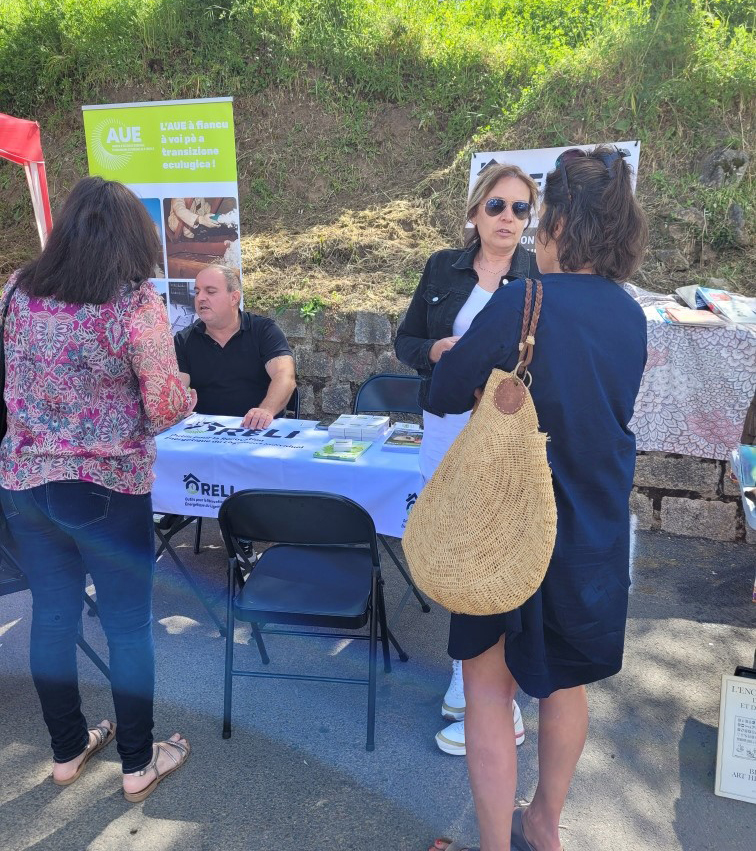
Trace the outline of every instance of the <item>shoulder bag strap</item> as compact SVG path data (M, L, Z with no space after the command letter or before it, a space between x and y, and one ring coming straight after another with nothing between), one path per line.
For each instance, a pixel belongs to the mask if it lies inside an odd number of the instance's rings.
M525 282L526 284L525 301L521 334L519 346L519 360L514 373L523 380L528 377L526 384L530 385L530 374L527 369L532 360L536 329L539 320L542 303L542 283L538 278L534 281L528 278ZM533 297L533 291L535 287L535 301Z

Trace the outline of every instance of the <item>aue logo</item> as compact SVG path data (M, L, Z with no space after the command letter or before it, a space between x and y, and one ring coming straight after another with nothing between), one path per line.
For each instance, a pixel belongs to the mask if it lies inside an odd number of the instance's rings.
M142 127L127 125L115 118L105 118L95 126L91 140L91 152L98 165L104 169L115 170L123 168L129 161L133 153L146 149L142 139Z
M183 479L187 493L192 496L198 495L219 498L226 498L234 493L234 489L233 485L227 485L203 482L193 473L185 474Z

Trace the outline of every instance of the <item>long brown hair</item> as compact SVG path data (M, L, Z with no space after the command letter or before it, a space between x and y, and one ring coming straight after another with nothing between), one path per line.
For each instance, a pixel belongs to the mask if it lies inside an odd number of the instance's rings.
M52 297L64 302L76 304L101 304L114 300L125 287L136 287L153 275L162 251L155 225L144 206L134 194L122 184L99 177L87 177L77 183L65 201L43 250L39 256L21 269L17 283L27 294L37 297Z
M486 199L497 182L501 179L507 177L513 177L522 181L528 189L531 210L535 208L538 198L538 188L533 179L518 166L507 164L497 164L489 166L481 173L473 187L468 200L464 225L471 221L480 203ZM472 229L463 226L464 245L466 249L479 240L477 226L473 225ZM530 226L530 216L526 226Z
M646 217L632 191L630 167L613 147L599 146L584 157L571 159L563 164L568 186L560 169L554 169L546 177L543 199L545 210L539 220L537 238L556 239L559 265L565 271L576 271L589 266L597 274L618 282L627 281L641 265L648 240L648 227ZM611 156L610 165L606 166L604 158Z

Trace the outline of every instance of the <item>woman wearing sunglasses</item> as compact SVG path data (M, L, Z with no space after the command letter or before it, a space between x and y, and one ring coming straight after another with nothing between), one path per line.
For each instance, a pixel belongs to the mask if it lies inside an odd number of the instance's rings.
M464 660L468 765L484 851L560 851L559 819L589 726L585 685L611 676L621 669L629 587L629 500L635 465L635 438L628 427L646 360L646 323L642 310L620 286L640 267L648 236L646 220L633 195L630 169L624 160L626 152L602 146L588 154L575 148L560 157L554 170L547 175L536 239L536 255L543 282L543 300L531 366L532 394L541 430L550 435L547 447L559 518L554 552L541 588L517 610L501 615L480 617L451 615L449 654ZM461 340L441 359L434 373L428 399L432 409L451 414L468 409L494 367L512 371L517 363L525 287L521 280L497 291ZM513 809L517 780L510 703L518 687L539 700L539 780L530 807ZM461 848L438 839L435 849Z
M498 164L486 168L475 183L469 198L465 218L474 227L466 230L463 249L447 249L437 252L430 257L405 317L398 330L395 347L398 360L416 370L422 378L418 399L423 409L424 433L419 460L422 476L428 481L470 416L469 406L463 413L447 414L428 403L428 391L435 366L466 332L474 318L499 288L518 278L538 276L535 256L523 247L520 241L538 197L537 185L517 166ZM454 658L451 682L442 703L442 716L454 722L436 735L436 742L442 751L456 755L465 755L464 721L465 705L461 663ZM518 745L525 740L519 707L512 701Z

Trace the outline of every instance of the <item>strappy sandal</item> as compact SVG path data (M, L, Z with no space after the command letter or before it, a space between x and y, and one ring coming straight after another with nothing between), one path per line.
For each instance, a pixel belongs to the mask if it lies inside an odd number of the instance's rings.
M115 737L116 727L116 723L111 723L110 728L103 725L98 725L88 730L88 743L85 749L84 756L75 773L69 778L65 780L58 780L53 777L53 781L56 785L65 787L70 785L76 781L82 774L89 760L97 753L107 746ZM91 733L95 733L95 741L92 740Z
M526 807L518 807L513 810L511 837L511 851L537 851L526 838L524 834L523 821L523 815Z
M467 846L444 837L440 837L434 841L434 848L442 851L438 843L447 843L443 851L481 851L476 847Z
M184 744L180 741L169 740L153 744L153 759L147 767L137 772L133 772L133 775L141 777L145 775L150 771L154 771L155 777L150 784L138 792L124 792L124 796L127 801L135 803L145 800L156 788L163 779L180 768L186 761L191 751L189 743ZM161 774L156 764L161 751L167 755L175 763ZM178 759L170 749L178 751Z

